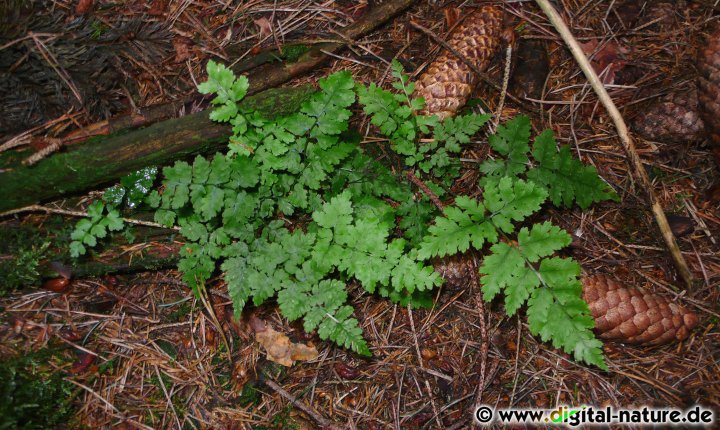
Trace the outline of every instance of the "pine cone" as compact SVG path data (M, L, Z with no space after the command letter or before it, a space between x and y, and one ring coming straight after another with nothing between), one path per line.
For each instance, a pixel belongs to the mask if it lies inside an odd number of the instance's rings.
M698 322L697 317L694 313L660 296L644 292L638 289L625 287L617 281L603 275L583 276L583 298L588 304L596 325L595 330L600 338L634 344L659 345L673 341L686 339Z
M642 137L651 140L665 142L690 142L699 140L705 134L705 124L700 117L697 90L693 88L686 92L670 94L652 105L634 120L634 128Z
M416 85L416 95L424 97L426 104L424 114L430 115L435 114L441 119L453 116L468 100L479 78L471 68L460 59L450 52L443 51L421 76ZM501 34L502 11L494 6L483 6L466 18L453 32L447 43L466 59L470 61L481 70L486 69L499 46Z
M701 51L697 63L697 67L699 72L698 83L698 96L701 113L715 148L716 158L720 162L720 28L717 28L709 37L705 46Z
M432 261L435 271L444 278L446 287L453 289L466 287L472 280L472 272L475 268L471 257L465 254L458 254L442 258L437 258Z

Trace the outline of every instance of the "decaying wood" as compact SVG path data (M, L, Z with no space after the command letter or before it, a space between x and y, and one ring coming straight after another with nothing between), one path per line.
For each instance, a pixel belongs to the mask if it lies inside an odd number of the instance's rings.
M265 90L279 86L289 80L317 67L329 59L331 55L357 39L375 30L412 4L412 0L390 0L372 9L356 21L338 32L338 41L319 43L314 45L294 62L282 62L268 64L268 59L272 58L273 52L266 52L231 67L235 73L240 74L252 69L248 94L253 95ZM195 95L183 100L172 101L138 109L133 112L118 115L76 131L62 139L64 145L76 144L94 136L111 134L123 130L145 126L179 116L183 113L207 108L209 98ZM44 147L44 138L35 139L35 146ZM227 53L231 56L237 51L229 49Z
M567 45L575 59L587 78L615 125L621 142L628 156L630 164L642 188L647 192L655 219L680 275L688 287L692 287L693 278L691 273L672 232L661 204L656 195L652 184L637 151L624 119L593 68L578 42L572 34L565 22L548 0L535 0L542 9Z
M416 95L424 97L426 104L424 114L434 114L443 119L454 115L467 101L480 78L474 69L484 72L500 45L502 26L502 12L499 8L492 6L484 6L479 8L467 17L453 32L447 43L451 49L443 51L438 57L427 69L417 81L416 90ZM469 60L473 65L467 65L464 59Z
M223 149L231 132L229 125L211 121L207 110L193 114L157 123L145 128L118 135L105 137L69 147L67 151L55 154L40 161L35 166L23 166L18 159L14 164L0 166L0 181L3 198L0 202L0 213L39 202L86 191L117 180L123 176L148 166L167 164L173 160ZM260 112L268 116L282 115L296 111L314 90L310 85L293 88L272 89L245 99L242 105Z
M16 161L14 166L0 166L0 180L4 198L0 203L1 212L87 190L115 180L126 174L149 165L161 165L176 159L220 149L230 129L227 125L214 123L209 120L207 111L154 123L143 129L129 132L120 136L99 137L84 144L73 145L67 152L56 154L40 161L34 167L23 167ZM250 93L275 86L316 67L328 59L327 53L333 53L365 34L374 30L412 4L412 0L393 0L385 2L369 11L359 20L343 29L342 33L338 33L338 41L317 44L293 63L272 64L268 69L257 68L250 80ZM127 126L146 125L188 107L187 101L147 109L114 122L96 124L97 130L81 130L69 138L72 143L89 135L106 133ZM247 103L260 103L276 115L278 110L293 111L310 91L309 86L298 89L268 90L255 96Z

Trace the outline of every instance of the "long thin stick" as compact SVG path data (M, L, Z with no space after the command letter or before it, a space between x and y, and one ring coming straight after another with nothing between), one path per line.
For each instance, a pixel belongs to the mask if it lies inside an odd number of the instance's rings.
M306 414L311 418L324 430L342 430L342 427L325 418L309 406L285 390L278 384L274 381L270 379L265 379L265 384L284 398L292 403L297 408Z
M620 139L629 158L636 175L648 195L656 221L674 261L678 271L688 287L692 287L692 275L673 235L662 207L653 189L652 184L643 166L627 127L622 116L579 45L562 18L548 0L535 0L545 13L568 47L596 93L599 99L608 112L615 125Z
M58 208L55 208L38 205L31 205L28 206L4 212L0 212L0 217L4 217L10 215L28 212L43 212L49 214L56 214L77 217L89 217L87 212L67 210ZM127 223L137 225L159 228L168 228L164 225L156 222L133 219L123 217L122 220ZM170 227L173 229L179 231L180 227Z

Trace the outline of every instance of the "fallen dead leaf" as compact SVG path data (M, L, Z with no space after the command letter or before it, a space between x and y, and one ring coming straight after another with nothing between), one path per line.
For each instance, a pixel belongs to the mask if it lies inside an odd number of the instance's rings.
M596 72L601 78L604 85L613 84L615 80L615 75L626 66L627 62L623 57L629 53L629 49L623 47L612 41L603 44L598 51L598 41L594 39L586 43L580 44L583 51L590 59L591 64Z
M261 39L266 37L272 34L272 25L268 18L264 17L260 17L260 18L253 20L254 24L258 27L259 33Z
M79 0L77 4L75 9L75 13L78 15L82 15L88 13L92 7L94 2L94 0Z
M190 48L191 41L186 38L182 37L175 37L172 42L174 48L176 53L175 59L175 63L179 63L183 62L191 57L191 53Z
M262 345L266 351L266 355L269 360L288 367L292 366L295 361L306 361L314 359L319 355L317 349L313 346L309 346L304 344L291 342L287 336L275 330L268 326L261 320L254 316L251 316L251 325L255 331L255 340Z

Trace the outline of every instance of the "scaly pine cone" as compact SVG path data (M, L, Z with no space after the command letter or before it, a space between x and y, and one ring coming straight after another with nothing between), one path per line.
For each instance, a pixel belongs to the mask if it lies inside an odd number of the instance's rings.
M697 63L697 67L699 72L698 83L698 96L701 113L710 134L710 138L714 145L714 151L716 155L716 160L720 162L720 28L716 28L710 35L705 46L701 51Z
M625 287L617 281L603 275L583 276L583 298L588 304L596 325L595 330L600 338L634 344L659 345L676 340L680 341L686 339L698 322L697 317L694 313L660 296L643 292L639 289Z
M457 254L441 258L437 258L432 261L435 271L444 278L446 286L452 288L463 288L469 284L472 280L472 271L476 270L472 259L469 255L463 254Z
M453 116L468 100L479 78L471 68L451 52L443 51L421 76L416 83L416 95L424 97L426 104L424 114L430 115L435 114L441 119ZM487 5L480 8L465 19L453 32L447 43L466 59L482 70L487 68L500 43L502 27L502 11L494 6Z
M641 136L649 140L665 142L689 142L696 141L703 137L705 130L704 122L700 117L697 92L695 87L686 92L670 94L652 105L634 120L634 128Z

